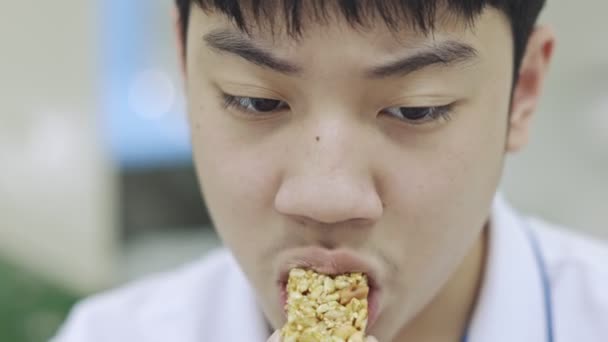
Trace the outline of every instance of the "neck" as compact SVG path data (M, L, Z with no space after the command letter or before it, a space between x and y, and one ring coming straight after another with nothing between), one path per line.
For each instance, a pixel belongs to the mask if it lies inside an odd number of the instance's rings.
M488 239L488 230L486 226L479 238L460 266L444 287L431 303L400 333L395 341L418 341L423 342L430 341L437 342L441 341L452 342L460 341L467 328L476 304L476 300L480 289L483 277Z

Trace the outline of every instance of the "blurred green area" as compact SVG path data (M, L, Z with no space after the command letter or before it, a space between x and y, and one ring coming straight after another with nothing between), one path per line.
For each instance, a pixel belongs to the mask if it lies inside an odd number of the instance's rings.
M54 335L72 306L78 299L77 295L46 282L42 278L21 269L8 262L0 260L0 342L46 342Z

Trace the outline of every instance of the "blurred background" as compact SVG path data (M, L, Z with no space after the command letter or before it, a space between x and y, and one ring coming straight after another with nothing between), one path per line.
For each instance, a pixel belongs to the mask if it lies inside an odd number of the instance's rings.
M156 1L142 0L63 0L59 1L4 1L0 6L0 278L0 341L19 342L44 341L52 335L74 302L83 296L197 258L218 244L203 203L191 162L184 104L171 21L171 0ZM599 0L550 1L541 21L552 25L560 38L556 58L542 105L535 122L533 139L526 151L509 159L502 189L510 201L520 209L601 238L608 238L608 43L607 2Z

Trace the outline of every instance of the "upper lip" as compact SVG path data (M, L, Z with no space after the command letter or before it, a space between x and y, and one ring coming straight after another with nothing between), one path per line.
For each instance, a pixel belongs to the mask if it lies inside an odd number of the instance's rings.
M372 266L364 260L351 251L343 249L330 250L319 247L303 247L290 250L279 267L279 273L278 282L282 285L286 284L288 279L290 270L294 268L298 268L309 269L321 274L332 276L348 273L359 272L367 275L369 287L373 288L377 287L376 279L377 275Z

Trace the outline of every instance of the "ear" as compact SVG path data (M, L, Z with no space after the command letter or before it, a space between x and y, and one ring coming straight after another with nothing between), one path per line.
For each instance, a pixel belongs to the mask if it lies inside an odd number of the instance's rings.
M172 15L176 45L180 65L180 69L185 81L186 73L186 51L185 46L186 43L184 39L185 35L184 30L182 23L183 18L181 18L177 5L174 5L173 8Z
M555 36L552 30L546 27L537 27L531 35L525 52L519 72L519 77L515 87L512 102L509 125L509 133L507 139L507 152L515 152L519 150L527 144L529 137L529 131L532 117L537 108L550 62L552 58L555 45Z

